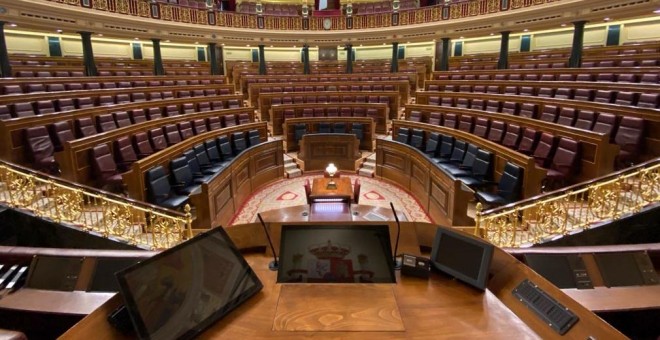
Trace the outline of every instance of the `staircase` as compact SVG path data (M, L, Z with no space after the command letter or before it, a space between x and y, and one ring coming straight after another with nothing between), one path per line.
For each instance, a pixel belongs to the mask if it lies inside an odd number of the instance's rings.
M360 169L358 169L358 175L368 177L374 177L374 174L376 170L376 153L373 153L365 159L365 161L362 165Z
M302 172L293 158L285 154L284 157L284 170L286 178L293 178L298 177L302 175Z

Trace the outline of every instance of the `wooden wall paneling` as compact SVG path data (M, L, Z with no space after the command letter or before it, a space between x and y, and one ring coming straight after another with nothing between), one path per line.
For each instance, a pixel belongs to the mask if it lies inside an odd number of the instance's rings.
M389 121L389 107L383 103L342 103L338 105L335 103L315 103L314 108L324 108L324 111L331 107L336 108L348 107L353 110L356 108L362 108L366 109L373 108L377 109L377 115L366 118L374 123L374 132L381 134L387 134L387 124ZM310 104L284 104L272 106L269 114L273 135L283 135L287 122L284 117L284 110L293 108L296 118L310 118L308 117L303 117L303 109L310 108ZM363 122L365 117L332 117L318 118L314 118L314 123L322 119L329 119L340 118L347 122ZM365 140L367 131L365 129ZM337 120L338 123L343 120Z
M347 129L353 126L349 124L358 123L363 124L363 131L364 135L359 147L362 150L374 151L374 142L376 138L375 129L375 125L372 118L368 117L315 117L311 118L295 118L286 120L283 125L284 129L284 136L286 140L286 148L285 152L296 151L300 149L299 143L295 139L294 130L296 124L306 124L308 133L317 133L317 124L321 122L326 122L332 124L336 122L342 122L347 123ZM379 105L384 106L384 104L377 104Z

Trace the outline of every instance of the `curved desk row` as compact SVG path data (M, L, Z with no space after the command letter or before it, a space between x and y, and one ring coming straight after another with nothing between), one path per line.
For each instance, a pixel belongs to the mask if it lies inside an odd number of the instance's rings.
M512 102L520 104L537 104L541 113L545 105L552 105L561 108L570 108L578 110L586 110L601 113L610 113L620 117L625 116L636 117L641 118L646 120L647 129L645 138L646 150L653 155L660 155L660 114L660 110L648 108L641 108L633 106L610 104L587 101L541 97L535 96L524 96L486 93L440 92L418 92L416 95L416 104L421 104L428 105L430 97L451 98L453 100L460 98L475 100L505 102Z
M312 107L318 103L333 103L338 106L340 106L345 103L386 103L389 108L389 119L396 119L400 105L400 101L398 92L392 91L366 91L362 92L338 91L327 91L325 92L294 92L288 93L284 92L278 93L264 93L259 96L259 109L261 113L262 120L267 121L272 121L269 114L271 107L281 104L306 104ZM272 103L279 100L277 104Z
M445 118L448 114L456 116L457 124L461 117L484 118L491 122L498 121L517 125L523 128L530 128L540 132L546 132L559 137L568 137L581 143L581 160L580 173L574 175L582 181L606 175L613 171L615 157L619 152L619 146L611 143L609 135L548 122L537 119L497 112L485 112L481 110L443 106L421 105L406 105L406 120L410 119L411 111L419 112L422 122L428 123L431 113L441 113Z
M345 123L347 132L351 131L353 124L363 124L363 137L359 144L359 149L373 151L374 145L374 140L376 139L374 119L367 117L318 117L310 118L302 117L287 119L283 124L283 131L286 143L286 152L295 151L300 150L300 141L297 141L295 135L295 126L299 124L304 124L308 134L314 133L318 133L318 123L326 123L332 125L336 123Z
M459 89L464 86L470 87L479 86L486 88L496 87L499 93L506 94L506 87L527 87L533 89L536 93L541 88L555 89L559 88L599 90L622 91L644 93L656 93L660 92L660 87L656 84L603 81L539 81L535 80L531 81L519 80L430 80L425 82L424 90L429 91L429 87L433 85L438 87L440 91L454 91L455 88L461 92L467 92ZM471 92L472 90L466 91Z
M374 86L379 86L382 90L384 86L391 86L393 91L398 89L402 103L407 103L410 97L410 86L408 81L404 80L382 80L378 81L355 81L348 83L344 81L326 82L321 83L317 82L273 83L252 83L248 84L248 92L244 93L244 97L249 99L249 103L253 106L258 106L258 98L260 94L267 93L276 93L275 88L279 88L281 92L307 92L340 91L356 91L351 89L353 86L357 86L363 91L369 91L373 90ZM268 88L268 92L263 90Z
M160 82L181 80L184 81L196 80L203 84L207 82L210 84L226 84L225 76L217 75L165 75L160 76L93 76L71 77L32 77L4 78L0 79L0 86L9 85L16 85L39 84L45 85L50 84L86 83L95 82L101 83L106 82L116 82L125 81L133 83L138 82L144 82L145 84L151 81L156 81ZM45 57L49 59L54 57Z
M63 145L63 151L54 153L60 167L62 177L69 180L87 185L92 185L95 179L91 164L91 150L98 145L103 143L108 145L109 150L114 153L112 142L122 137L130 137L135 134L141 132L146 132L152 129L159 128L164 126L181 122L190 122L198 119L217 118L222 119L223 116L234 116L240 114L244 114L248 115L250 122L254 122L254 110L250 108L218 110L205 112L200 112L156 119L101 133L95 135L66 142Z
M130 170L122 175L123 181L126 185L129 196L134 199L145 201L147 196L146 192L145 175L148 170L160 165L169 170L169 162L173 159L182 155L184 151L191 149L196 145L223 135L230 135L236 132L246 132L250 130L259 130L261 142L267 140L267 122L259 122L257 123L249 123L211 131L197 135L137 161L133 163Z
M369 117L373 122L375 132L382 134L387 134L387 124L389 120L389 109L386 103L343 103L339 105L335 103L317 103L312 106L308 104L283 104L272 106L270 110L270 121L273 135L277 135L286 134L286 127L291 119L298 118L308 119L311 121L321 121L325 119L331 119L339 117L345 121L357 122L362 117ZM352 113L347 116L342 114L342 109L349 109ZM336 110L337 116L329 116L329 109ZM318 111L313 116L309 116L310 111ZM293 113L293 118L290 114Z
M137 102L94 107L60 112L7 120L0 120L0 158L21 164L26 163L25 140L24 130L31 127L40 126L46 126L57 122L66 121L73 127L75 119L86 118L90 118L94 121L97 116L120 111L126 111L136 109L158 108L163 109L170 105L176 105L204 103L209 103L219 101L237 100L241 107L243 102L240 95L222 95L218 96L212 96L181 98Z
M392 138L396 138L399 127L414 129L420 129L424 131L426 135L432 132L436 132L444 135L448 135L460 140L473 144L481 149L485 149L493 154L493 172L494 180L498 181L508 161L524 169L523 189L521 193L523 198L531 197L539 193L542 186L541 184L546 176L547 170L536 166L534 158L523 154L498 144L476 136L470 133L463 131L424 123L395 120L392 125L393 133ZM414 150L425 157L419 150ZM428 135L423 139L428 141Z

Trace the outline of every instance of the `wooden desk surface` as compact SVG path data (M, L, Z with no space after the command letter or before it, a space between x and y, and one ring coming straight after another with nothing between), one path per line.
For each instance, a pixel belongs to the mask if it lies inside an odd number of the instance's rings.
M112 298L115 293L75 291L68 292L25 288L21 288L14 293L6 296L0 300L0 309L5 309L46 313L76 315L86 315L91 313Z
M369 318L380 318L387 323L400 318L404 330L388 331L297 331L273 330L281 326L281 319L276 318L280 298L288 285L276 284L277 273L268 270L269 257L259 254L247 254L246 259L264 284L263 290L202 334L199 339L235 339L308 337L354 339L376 338L381 339L422 338L437 338L441 335L460 338L519 339L535 339L540 338L510 310L490 291L480 292L447 277L435 274L428 280L397 276L397 284L383 284L384 289L392 289L399 316L391 313L391 303L384 307L383 314L369 312ZM87 317L60 338L67 339L93 338L97 340L106 339L119 339L124 338L105 321L106 313L122 299L118 295L96 312ZM323 306L315 306L315 297L308 294L298 302L306 306L307 311L297 316L297 322L307 319L307 323L315 325L336 323L339 327L342 321L324 310ZM324 292L328 285L308 285L306 290ZM341 302L343 298L361 299L353 294L347 297L337 296L335 302ZM373 324L353 324L353 328L366 329ZM351 289L349 285L342 285L342 289ZM299 323L295 325L304 329Z
M351 199L353 194L353 190L351 181L349 177L329 178L322 177L320 178L315 178L312 183L310 198L314 199ZM337 187L336 189L328 189L327 186L332 179L335 182Z

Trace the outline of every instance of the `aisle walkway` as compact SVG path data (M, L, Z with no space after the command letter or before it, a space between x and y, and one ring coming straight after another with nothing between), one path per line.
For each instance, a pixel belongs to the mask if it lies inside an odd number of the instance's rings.
M313 178L323 176L319 173L290 179L282 180L265 187L252 195L235 216L231 224L237 224L250 223L256 221L256 213L269 210L306 204L305 192L303 186L306 179L312 180ZM377 179L342 174L341 177L348 176L353 183L358 177L361 183L361 189L359 203L362 204L389 208L389 203L392 202L397 210L404 212L408 221L431 222L414 197L399 187Z

